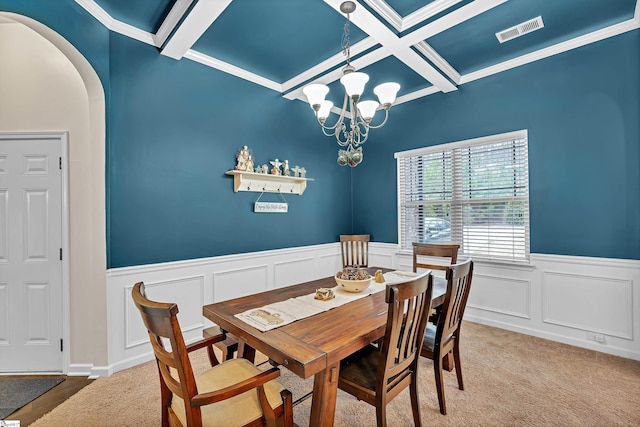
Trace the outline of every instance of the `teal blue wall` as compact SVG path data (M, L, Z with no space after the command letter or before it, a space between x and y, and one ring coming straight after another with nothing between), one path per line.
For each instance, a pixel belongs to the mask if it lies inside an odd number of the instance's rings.
M185 59L178 61L158 54L157 49L114 33L111 39L111 120L110 159L108 171L110 210L110 266L114 267L334 242L340 233L350 232L351 205L338 200L342 189L349 180L349 171L336 165L337 146L322 135L308 106L300 102L286 100L274 91ZM313 178L303 195L285 195L290 211L285 214L256 214L251 211L260 192L233 192L233 179L224 173L235 166L237 152L244 145L248 146L260 165L276 158L307 168L307 177ZM281 201L277 194L265 193L261 201Z
M108 268L334 242L341 233L369 233L376 242L397 242L396 165L393 152L521 129L529 129L531 228L531 252L542 253L640 259L640 125L639 56L640 34L638 30L461 86L458 92L434 95L394 107L388 125L373 132L366 145L364 162L353 170L336 165L337 146L317 129L309 108L300 102L284 100L278 93L186 59L178 61L160 55L156 48L108 31L71 0L0 0L0 9L32 17L63 35L90 61L104 84L107 104L107 244ZM288 214L254 214L251 208L259 193L232 192L232 179L223 173L235 165L235 152L247 144L260 164L277 157L305 167L312 181L303 196L286 196L290 208ZM264 201L279 201L276 194L265 194Z
M528 128L529 137L531 253L536 253L640 259L640 54L640 31L637 30L460 86L456 93L434 95L394 107L388 124L371 136L366 148L366 159L353 175L355 232L375 231L377 241L397 242L397 211L390 208L385 215L373 215L379 205L395 207L397 197L394 152Z

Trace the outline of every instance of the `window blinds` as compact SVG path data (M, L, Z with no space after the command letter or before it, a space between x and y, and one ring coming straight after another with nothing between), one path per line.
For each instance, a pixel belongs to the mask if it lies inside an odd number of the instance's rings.
M470 257L507 261L529 261L529 221L527 131L520 131L489 137L432 147L396 154L398 161L399 240L402 249L410 250L412 242L435 243L461 243L461 253Z

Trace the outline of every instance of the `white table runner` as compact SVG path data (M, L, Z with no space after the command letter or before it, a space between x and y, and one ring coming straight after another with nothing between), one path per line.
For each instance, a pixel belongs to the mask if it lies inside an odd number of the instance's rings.
M377 283L372 279L370 286L361 292L355 293L345 291L338 286L332 288L336 297L330 300L317 300L314 293L259 307L234 315L238 318L259 330L264 332L331 309L385 290L387 284L398 283L416 277L418 273L399 271L384 273L385 282Z

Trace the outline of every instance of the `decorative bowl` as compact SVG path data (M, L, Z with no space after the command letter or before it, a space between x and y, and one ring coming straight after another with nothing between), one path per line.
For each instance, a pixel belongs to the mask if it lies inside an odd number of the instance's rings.
M373 277L369 275L365 279L361 280L351 280L343 279L339 278L336 273L335 279L336 283L345 291L350 292L361 292L369 287L371 281Z

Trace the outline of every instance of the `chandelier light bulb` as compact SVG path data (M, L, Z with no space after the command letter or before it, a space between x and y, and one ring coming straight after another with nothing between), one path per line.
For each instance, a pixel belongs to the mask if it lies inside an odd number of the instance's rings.
M326 100L321 103L321 104L319 109L317 113L317 116L319 120L323 121L328 117L333 106L333 103L330 101L326 101Z
M306 96L309 103L314 110L319 109L329 91L328 86L321 84L311 84L303 88L303 92Z
M387 82L379 85L375 87L373 91L377 96L379 101L385 108L389 108L396 98L397 93L400 88L400 84L393 82Z
M364 92L364 88L370 77L366 74L361 72L351 72L341 77L340 81L345 88L345 90L350 97L356 96L358 97Z
M366 101L358 102L357 107L361 115L365 120L370 121L374 116L377 109L380 104L378 102L371 100Z

